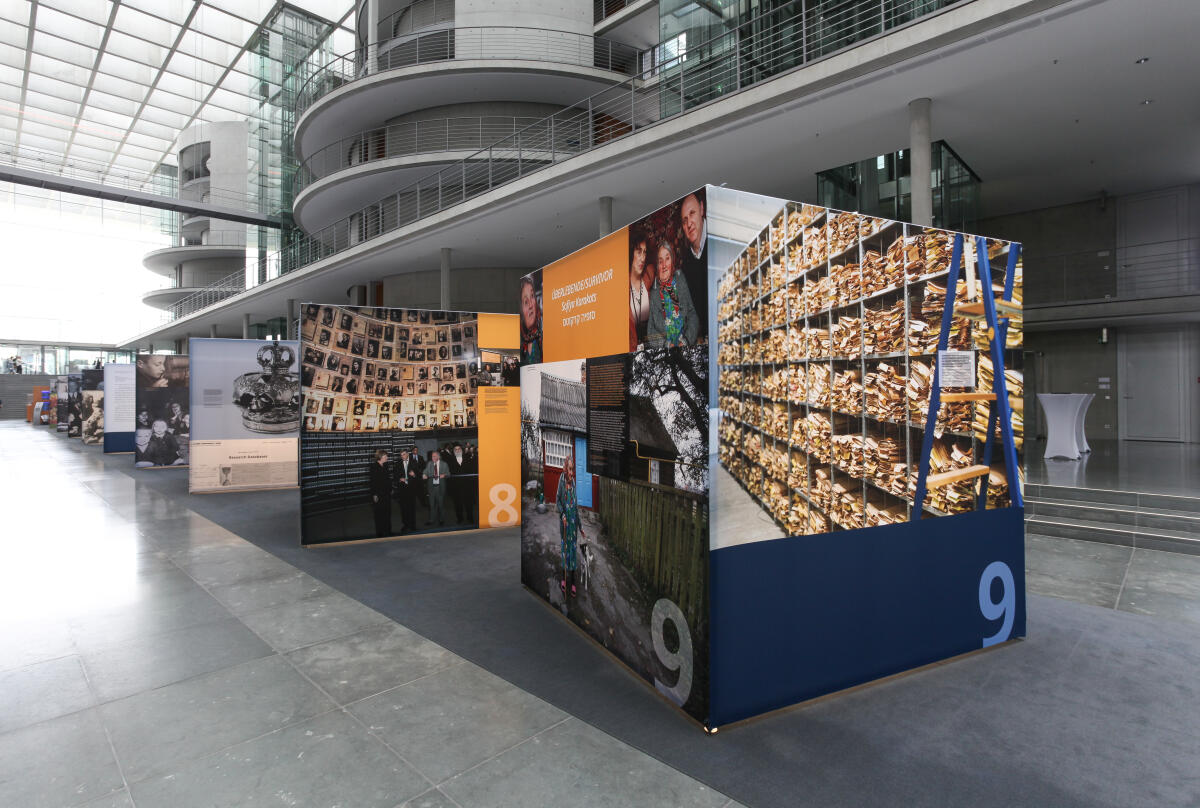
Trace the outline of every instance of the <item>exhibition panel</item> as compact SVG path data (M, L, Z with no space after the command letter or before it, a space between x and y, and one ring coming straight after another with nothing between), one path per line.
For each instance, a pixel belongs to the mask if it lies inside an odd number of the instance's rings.
M1022 402L1019 245L780 200L709 186L527 277L522 283L522 442L526 516L522 530L522 581L693 717L713 727L1025 634L1020 458Z
M81 424L80 435L85 445L102 445L104 436L104 371L100 369L88 369L82 371L80 414Z
M190 409L189 390L189 356L152 354L138 354L136 361L135 468L185 466L189 463Z
M192 493L293 487L297 486L300 409L299 342L279 341L192 338L189 342L190 396L189 489Z
M67 374L67 427L66 432L68 437L81 437L82 417L82 373Z
M129 364L110 364L104 366L103 371L105 395L103 402L105 428L103 442L105 453L126 453L134 451L135 435L135 367Z
M68 428L69 417L68 413L69 407L69 390L68 377L64 375L56 377L55 384L55 391L53 395L54 405L54 423L58 432L66 432Z
M515 525L519 520L517 448L519 429L517 316L375 307L353 307L305 303L301 327L301 383L303 416L300 439L301 542L311 544L391 537L406 533Z
M34 425L46 426L52 422L50 416L52 387L37 386L32 388L30 420Z
M522 581L698 722L708 718L709 364L705 310L708 280L703 190L526 277L521 284L522 350L521 390L523 474Z

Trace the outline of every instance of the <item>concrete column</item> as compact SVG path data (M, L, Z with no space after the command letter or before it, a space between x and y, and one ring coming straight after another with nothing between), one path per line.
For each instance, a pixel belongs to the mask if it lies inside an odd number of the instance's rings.
M291 340L297 338L295 323L296 299L286 299L286 315L283 339Z
M380 14L379 0L368 0L365 10L367 16L366 39L367 52L366 59L366 73L376 73L375 66L376 59L378 52L378 46Z
M441 260L440 265L440 307L442 311L447 311L451 310L450 288L451 248L441 248L440 255Z
M153 343L149 343L147 353L151 355L154 353L154 347Z
M210 331L209 338L217 338L218 334L217 333L217 325L214 323L210 325Z
M613 229L612 204L614 199L610 196L603 196L598 199L599 221L599 237L603 238L611 233Z
M927 226L933 226L933 202L931 180L931 98L918 98L908 104L910 128L910 163L911 221L916 224Z
M243 314L242 319L242 339L250 339L250 332L251 314Z
M353 306L367 306L367 287L364 285L355 285L348 288L347 293L348 301L348 305Z

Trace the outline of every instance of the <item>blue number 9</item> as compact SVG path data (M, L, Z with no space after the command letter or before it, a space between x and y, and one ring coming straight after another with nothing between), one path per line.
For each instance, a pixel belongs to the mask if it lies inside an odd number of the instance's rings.
M1003 623L999 631L992 636L983 638L982 647L986 648L1004 642L1009 638L1014 621L1015 585L1012 573L1008 565L1001 561L994 561L986 567L980 579L978 595L980 611L987 620L994 621L1003 618ZM991 599L992 582L998 578L1002 583L1003 590L1000 602L996 602Z

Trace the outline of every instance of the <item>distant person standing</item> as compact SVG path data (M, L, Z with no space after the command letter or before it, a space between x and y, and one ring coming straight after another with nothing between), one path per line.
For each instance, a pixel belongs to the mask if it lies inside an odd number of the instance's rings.
M427 482L430 512L427 525L437 524L444 525L444 507L445 491L450 472L448 464L442 460L439 451L435 450L431 454L430 462L422 473Z
M453 453L448 463L453 476L451 482L456 521L460 524L473 524L475 520L475 509L471 483L476 477L478 468L471 457L465 452L462 444L456 443L453 448Z
M374 516L376 536L381 538L392 535L391 522L391 475L388 466L388 452L384 449L377 449L369 470L369 485Z
M416 495L416 488L419 484L420 474L417 463L408 450L404 448L401 452L397 467L397 495L401 506L402 524L401 532L404 533L415 529L416 523L415 511Z

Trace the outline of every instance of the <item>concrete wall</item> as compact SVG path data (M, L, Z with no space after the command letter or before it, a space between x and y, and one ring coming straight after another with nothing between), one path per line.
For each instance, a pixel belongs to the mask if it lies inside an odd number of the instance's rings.
M591 35L594 27L592 3L588 0L521 0L517 2L498 0L455 0L455 25L460 27L487 26L512 26L567 31Z
M208 186L211 203L234 207L248 207L248 125L246 121L228 121L199 124L182 132L178 143L180 151L196 143L209 142L211 151L207 163L209 171ZM245 244L246 225L213 219L208 221L209 244Z
M1100 329L1026 333L1025 338L1025 428L1027 437L1045 436L1044 419L1036 398L1037 393L1069 392L1074 393L1092 393L1096 396L1087 413L1085 428L1089 440L1117 439L1118 435L1118 335L1116 329L1110 328L1108 344L1099 344ZM1100 384L1110 384L1110 389L1100 389Z
M978 229L982 234L1020 241L1024 244L1025 304L1034 305L1137 294L1138 244L1194 240L1190 249L1183 245L1177 263L1200 273L1200 257L1194 256L1200 235L1200 185L1168 188L1119 198L1093 199L1072 204L982 220ZM1026 333L1026 434L1032 437L1044 433L1042 413L1036 402L1036 392L1070 392L1095 393L1085 424L1089 440L1121 438L1119 416L1120 362L1118 345L1126 330L1109 325L1107 344L1100 344L1101 326L1069 327L1066 323ZM1161 327L1180 330L1184 335L1183 365L1187 369L1184 407L1186 423L1184 440L1200 441L1200 325L1175 320L1162 322ZM1148 271L1162 271L1157 258L1151 260ZM1137 327L1155 326L1155 321L1142 318Z
M452 270L450 277L450 302L452 310L517 313L519 296L519 279L531 270L527 268L465 268ZM440 309L440 270L431 270L384 277L383 305L390 307Z

